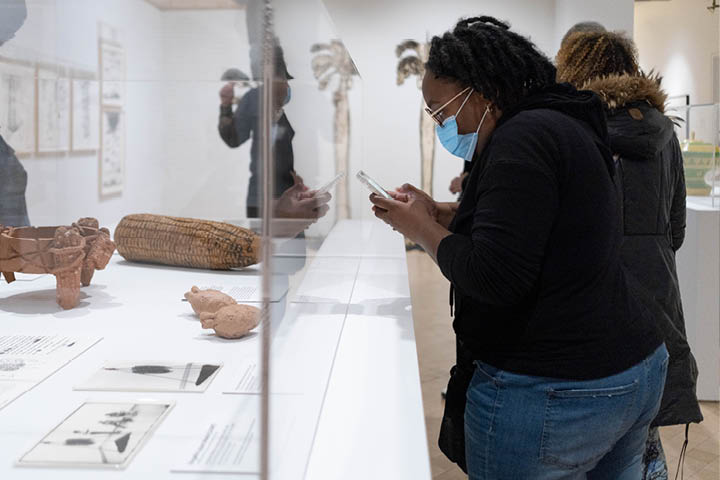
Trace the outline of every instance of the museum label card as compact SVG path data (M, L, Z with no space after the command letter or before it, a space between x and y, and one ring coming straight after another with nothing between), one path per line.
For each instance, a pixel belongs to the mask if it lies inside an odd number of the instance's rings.
M132 458L142 447L173 406L173 403L141 402L124 402L112 403L86 402L79 407L18 460L18 466L39 467L108 468L122 469L126 467Z
M68 363L101 340L103 337L91 336L80 337L57 335L0 335L0 409L47 378Z
M133 362L114 362L106 363L102 368L81 384L75 387L76 390L155 392L204 392L215 377L222 365L218 363L137 361Z
M171 470L175 472L216 473L233 473L238 474L259 473L260 440L259 427L256 417L248 416L229 423L211 423L186 463Z

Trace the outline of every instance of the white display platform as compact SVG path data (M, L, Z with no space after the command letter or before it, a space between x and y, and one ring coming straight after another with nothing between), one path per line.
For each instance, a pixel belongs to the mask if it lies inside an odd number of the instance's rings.
M211 422L233 422L259 412L259 394L231 394L259 353L259 331L237 341L223 340L202 329L181 294L195 284L251 285L259 269L241 272L212 272L132 264L115 255L107 269L96 273L91 286L83 289L80 306L65 312L55 304L54 277L47 275L0 286L0 334L51 333L103 336L103 340L23 396L0 410L0 478L9 480L45 477L79 480L121 476L134 479L223 478L224 474L170 473L194 451ZM430 471L403 239L380 221L340 221L300 275L300 282L274 304L272 342L272 405L271 430L273 479L356 479L383 478L430 479ZM175 402L175 407L125 471L17 468L15 461L85 400L102 401L162 400ZM107 361L135 360L219 362L224 365L205 393L159 393L87 392L72 390ZM278 279L279 290L287 290L288 283Z
M713 206L711 197L687 197L687 217L685 241L676 256L677 267L688 340L697 362L699 371L697 393L699 400L720 401L720 206Z

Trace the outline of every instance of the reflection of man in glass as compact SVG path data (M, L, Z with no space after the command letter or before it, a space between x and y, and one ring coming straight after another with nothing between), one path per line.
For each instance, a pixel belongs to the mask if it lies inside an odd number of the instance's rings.
M274 116L272 129L275 163L274 167L275 217L318 218L326 213L329 196L322 195L316 196L309 192L302 179L294 170L294 158L292 142L295 133L286 116L283 108L291 99L291 90L288 81L293 78L287 71L281 47L275 47L275 67L276 79L273 83ZM236 148L252 137L249 187L247 197L247 217L259 217L262 192L261 183L262 167L260 157L260 148L259 121L261 102L261 88L253 88L240 98L234 113L232 108L234 93L234 82L229 82L220 91L221 104L218 130L222 139L230 148Z
M25 196L27 181L27 174L15 155L13 150L4 140L1 135L2 131L0 128L0 225L11 226L24 226L29 225ZM24 22L27 15L25 0L0 0L0 46L12 38ZM1 109L7 106L0 106Z

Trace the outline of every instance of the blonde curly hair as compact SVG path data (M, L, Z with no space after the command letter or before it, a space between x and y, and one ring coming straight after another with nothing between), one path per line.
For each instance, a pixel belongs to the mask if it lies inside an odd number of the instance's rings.
M556 57L557 75L557 82L568 82L580 89L593 79L617 75L628 75L635 76L641 74L637 59L637 50L633 42L623 34L612 32L579 32L571 35L561 47Z

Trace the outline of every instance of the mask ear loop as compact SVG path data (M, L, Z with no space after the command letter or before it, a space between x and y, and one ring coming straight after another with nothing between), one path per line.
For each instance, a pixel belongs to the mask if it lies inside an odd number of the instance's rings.
M488 104L482 117L480 122L475 133L476 135L479 134L479 131L483 124L488 113L490 113L490 108L489 104Z
M467 102L474 91L475 90L471 88L470 92L468 94L462 103L455 115L456 119L463 108Z
M471 149L466 153L464 160L467 161L471 161L474 154L474 151L478 141L479 131L483 124L488 113L490 113L490 108L488 104L483 115L474 135L473 134L474 139L473 140Z

